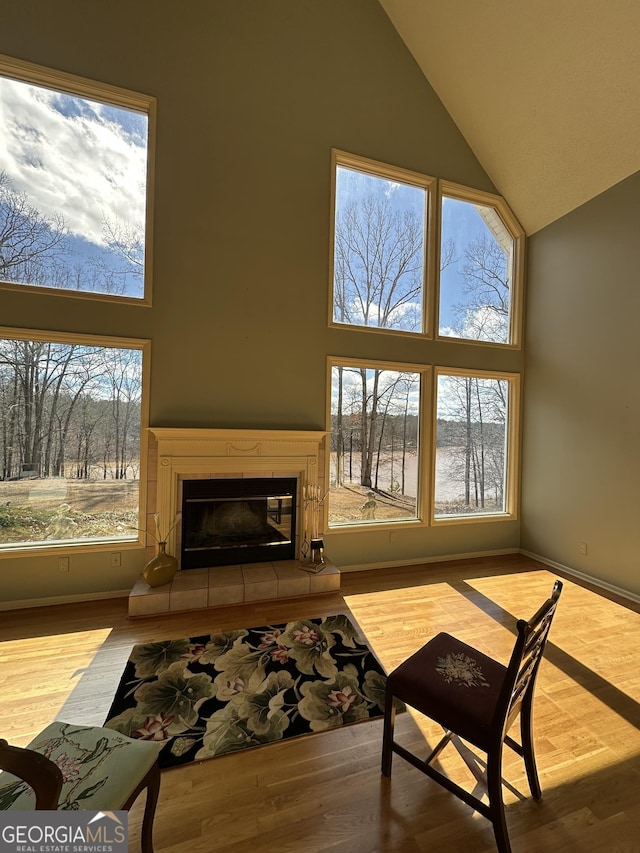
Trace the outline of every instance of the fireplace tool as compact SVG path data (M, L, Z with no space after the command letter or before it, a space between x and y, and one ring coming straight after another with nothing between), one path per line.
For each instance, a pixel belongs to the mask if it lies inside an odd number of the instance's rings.
M323 539L319 536L321 509L327 495L320 497L320 488L316 485L308 485L303 488L304 526L304 540L302 552L303 560L300 568L312 573L320 573L326 565ZM310 537L306 536L310 529ZM306 553L308 543L308 558Z

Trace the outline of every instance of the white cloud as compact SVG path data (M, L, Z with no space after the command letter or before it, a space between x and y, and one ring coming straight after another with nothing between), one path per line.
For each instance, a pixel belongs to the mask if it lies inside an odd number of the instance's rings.
M27 194L31 204L47 216L62 214L71 233L103 246L103 218L123 221L137 227L143 227L145 211L146 146L135 144L125 125L130 112L109 107L104 110L100 104L72 97L77 108L72 115L68 109L62 112L60 95L53 91L0 77L0 169L8 174L16 191ZM119 124L113 117L122 112L123 123Z

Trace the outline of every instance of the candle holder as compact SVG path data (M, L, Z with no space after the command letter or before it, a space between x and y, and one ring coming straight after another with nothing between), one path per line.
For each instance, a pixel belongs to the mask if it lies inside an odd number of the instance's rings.
M314 538L316 539L311 539L309 549L309 558L302 563L301 566L304 570L313 573L318 573L322 571L326 565L326 562L324 556L324 544L322 538Z

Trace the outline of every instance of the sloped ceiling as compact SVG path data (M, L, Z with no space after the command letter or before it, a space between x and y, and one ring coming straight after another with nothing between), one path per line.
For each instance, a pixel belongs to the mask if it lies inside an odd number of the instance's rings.
M640 169L640 2L636 0L379 0L390 19L500 193L505 197L528 234L534 233Z

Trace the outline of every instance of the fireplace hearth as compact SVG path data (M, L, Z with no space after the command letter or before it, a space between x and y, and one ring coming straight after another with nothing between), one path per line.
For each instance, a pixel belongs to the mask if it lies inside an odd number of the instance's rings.
M294 559L296 554L296 500L297 478L229 478L182 480L182 515L181 566L183 570L211 567Z

